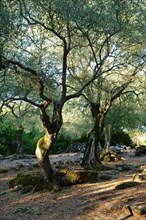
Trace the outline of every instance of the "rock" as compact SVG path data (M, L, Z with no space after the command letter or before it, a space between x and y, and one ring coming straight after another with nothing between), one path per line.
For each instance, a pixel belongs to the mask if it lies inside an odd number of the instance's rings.
M146 166L144 165L143 164L140 168L140 172L142 173L146 173Z
M27 193L31 191L32 190L34 186L32 185L28 185L24 187L23 187L21 191L21 194Z
M121 160L121 158L116 152L112 152L108 151L110 152L105 152L103 151L100 155L100 160L105 162L109 162L114 161L112 162L117 161Z
M34 187L34 185L35 187L38 183L40 186L44 184L44 180L43 176L35 174L36 173L31 172L27 172L25 173L21 173L17 175L17 177L11 180L10 179L9 186L10 188L14 189L18 187L19 185L24 187L26 186L30 186L30 185Z
M144 216L142 215L146 215L146 204L132 204L134 205L130 205L130 208L133 215L134 216L141 220L143 219L141 218L145 219L143 218Z
M13 191L16 192L14 191L18 191L22 190L23 186L24 185L17 185L13 187Z
M133 181L141 182L145 180L146 180L144 176L139 174L135 174L133 177Z
M124 219L122 220L127 219L132 216L133 216L131 209L129 205L130 204L127 204L123 206L122 211L125 215L125 218L122 218Z
M115 186L115 189L119 190L126 189L132 187L138 186L140 183L132 181L127 181L129 182L122 182L119 184Z
M76 184L81 183L96 182L98 179L98 175L97 171L92 170L76 169L75 170L67 168L61 168L61 170L60 168L56 174L56 177L60 185L66 186Z

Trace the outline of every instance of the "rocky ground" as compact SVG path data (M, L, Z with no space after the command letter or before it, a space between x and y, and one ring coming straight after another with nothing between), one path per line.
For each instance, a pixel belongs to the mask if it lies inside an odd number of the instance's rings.
M39 172L36 159L32 156L28 156L23 159L16 159L11 157L0 160L0 219L5 220L35 220L33 219L42 220L99 220L127 220L142 220L146 219L146 156L134 157L124 157L122 161L106 163L105 165L111 168L110 170L99 171L99 181L95 183L80 184L66 187L63 187L61 191L57 192L53 192L43 191L34 193L31 191L27 193L23 193L20 191L14 190L9 188L9 181L19 173L25 172L29 170L33 170ZM66 166L79 167L79 162L82 157L82 153L68 153L70 154L55 155L51 157L51 161L54 166L64 165Z

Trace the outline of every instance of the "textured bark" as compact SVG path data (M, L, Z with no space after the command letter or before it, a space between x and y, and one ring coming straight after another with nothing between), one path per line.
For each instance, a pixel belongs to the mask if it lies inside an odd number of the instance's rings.
M51 148L53 143L53 139L52 135L46 134L45 133L44 137L40 138L40 139L37 144L36 152L35 153L37 158L43 174L45 179L50 183L53 181L53 169L52 169L49 157L49 152Z
M62 116L61 111L62 107L60 103L54 103L53 115L51 119L50 118L48 114L47 115L45 106L42 106L42 108L40 108L40 114L41 120L43 124L45 131L45 135L41 138L39 140L37 144L36 151L35 153L37 158L43 174L45 179L49 184L54 183L54 172L51 165L49 157L49 153L52 148L57 137L59 131L62 125Z
M23 133L24 129L22 125L20 125L20 126L17 133L17 139L18 145L17 146L17 150L16 154L21 154L19 155L23 158L24 151L23 148Z
M81 164L84 168L91 169L97 169L101 163L99 159L99 142L97 142L96 133L94 130L93 132L91 132L89 136L89 140L86 147L86 151L85 151L83 159Z
M99 109L100 109L100 104L90 103L91 105L91 111L93 119L94 125L92 130L89 135L88 141L84 155L81 165L85 168L93 169L97 169L101 163L99 158L100 148L100 147L99 143L101 135L103 130L104 124L104 114L101 113Z
M111 125L110 125L106 128L108 129L104 129L105 137L105 144L104 148L106 153L109 153L109 149L111 140Z

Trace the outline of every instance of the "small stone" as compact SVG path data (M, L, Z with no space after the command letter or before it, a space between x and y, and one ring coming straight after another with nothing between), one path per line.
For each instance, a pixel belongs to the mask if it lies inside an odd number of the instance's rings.
M145 214L146 214L146 204L141 205L137 204L133 204L135 205L131 205L130 208L132 212L133 216L140 217Z
M21 190L23 187L22 185L18 185L14 186L13 190L14 192L17 191Z
M144 176L139 174L135 174L133 177L133 181L135 181L140 182L145 180L145 177Z
M23 187L21 191L21 194L24 194L30 192L33 188L33 186L32 185L28 185L24 187Z

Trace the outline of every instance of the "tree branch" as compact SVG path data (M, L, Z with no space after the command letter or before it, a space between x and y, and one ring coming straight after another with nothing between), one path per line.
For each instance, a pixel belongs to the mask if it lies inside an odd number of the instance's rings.
M25 0L23 0L23 4L26 12L28 14L29 18L26 16L25 17L22 11L22 5L20 6L20 10L21 14L28 23L28 24L32 25L36 25L37 24L44 28L45 29L55 34L58 38L64 42L65 42L65 38L59 33L54 29L54 25L52 25L52 28L47 26L42 22L35 18L31 16L27 9L26 5ZM52 20L52 17L50 17L50 20ZM29 21L31 20L34 22ZM51 8L50 9L51 11Z
M45 102L45 106L47 101L48 105L47 103L48 106L52 101L52 99L45 96L44 93L44 84L40 77L39 76L36 71L31 68L24 65L18 61L16 61L9 59L8 60L4 57L3 58L7 60L8 63L13 64L11 65L17 66L26 71L32 74L37 80L37 83L38 81L40 87L39 88L39 94L40 98L44 100Z

